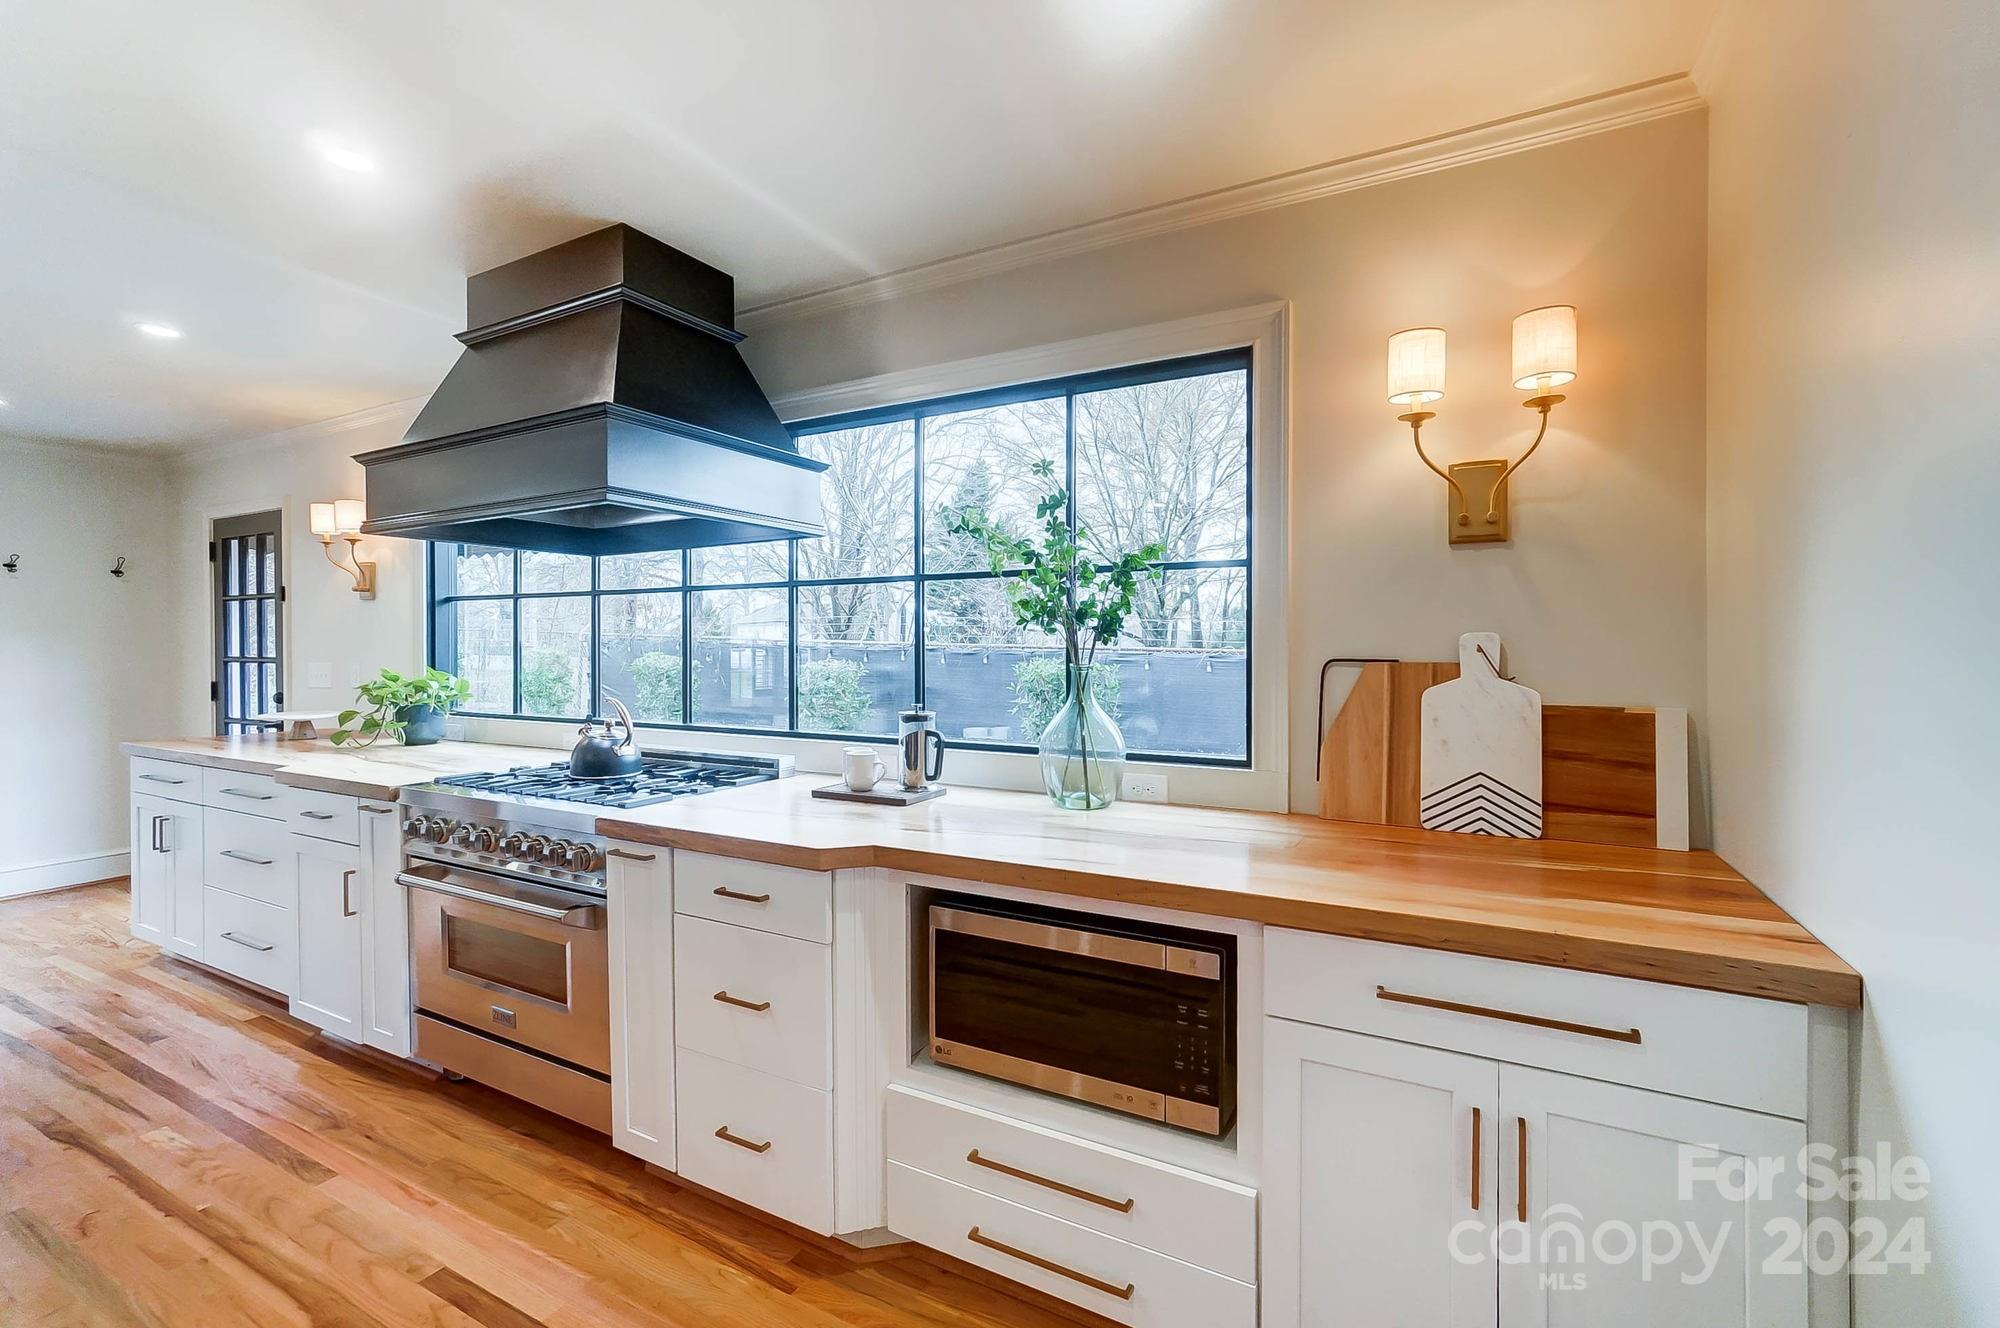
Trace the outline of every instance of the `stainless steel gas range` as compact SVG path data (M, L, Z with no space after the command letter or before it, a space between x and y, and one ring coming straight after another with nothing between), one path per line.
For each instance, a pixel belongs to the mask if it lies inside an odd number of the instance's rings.
M610 1131L610 1052L605 839L594 832L597 816L779 778L793 773L791 758L692 752L649 752L639 773L603 780L575 779L562 764L452 777L403 789L403 865L398 879L408 892L417 1057L602 1131Z

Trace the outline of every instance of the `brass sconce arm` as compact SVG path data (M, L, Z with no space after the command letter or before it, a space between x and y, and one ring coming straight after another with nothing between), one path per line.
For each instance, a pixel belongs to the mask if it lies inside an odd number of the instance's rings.
M1424 451L1421 441L1421 426L1427 421L1435 417L1435 412L1418 410L1402 415L1397 418L1410 424L1416 453L1425 465L1441 478L1445 480L1458 495L1461 506L1469 511L1471 503L1464 490L1456 478L1433 462ZM1465 524L1470 518L1462 511L1459 517L1460 524Z
M333 536L323 534L321 540L326 558L332 564L348 574L354 581L353 589L365 599L374 598L376 563L372 561L363 561L358 558L358 548L359 538L355 536L343 536L348 544L347 561L343 562L333 549Z
M1504 484L1534 453L1545 437L1553 407L1566 399L1562 394L1548 394L1532 398L1522 403L1525 407L1539 410L1541 417L1540 427L1530 447L1516 460L1508 465L1494 485L1489 500L1487 519L1490 523L1497 520L1497 500Z

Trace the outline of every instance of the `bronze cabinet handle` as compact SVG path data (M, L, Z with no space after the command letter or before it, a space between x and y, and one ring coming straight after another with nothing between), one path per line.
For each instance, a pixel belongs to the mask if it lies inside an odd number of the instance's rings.
M1127 1283L1123 1288L1001 1242L983 1234L976 1225L968 1230L967 1239L972 1242L1128 1302L1135 1292L1135 1284Z
M1524 1225L1528 1220L1528 1125L1525 1117L1517 1117L1517 1218Z
M725 990L715 993L712 1000L755 1012L761 1012L768 1011L771 1007L771 1001L753 1002L734 996Z
M380 814L386 814L391 813L394 809L390 807L384 807L365 804L359 804L359 810L364 812Z
M762 894L752 894L736 891L726 887L717 887L712 891L715 896L738 901L759 904L764 904L769 902L772 896L768 893Z
M1619 1030L1525 1014L1434 998L1391 991L1379 985L1376 989L1376 999L1398 1003L1498 1020L1638 1045L1641 1041L1640 1029Z
M607 850L608 856L620 858L632 861L649 862L657 860L655 854L641 854L629 852L615 847Z
M1470 1206L1475 1213L1481 1209L1481 1182L1483 1137L1481 1108L1474 1106L1471 1112L1471 1161Z
M336 818L333 813L307 810L299 813L302 818L320 821L329 821Z
M351 888L353 880L357 873L355 869L349 869L342 872L341 892L342 896L342 918L356 917L359 913L352 907Z
M250 800L267 801L275 799L275 794L267 794L236 788L220 788L218 793Z
M975 1147L966 1156L966 1162L1033 1184L1122 1213L1131 1213L1136 1201L1132 1198L1116 1200L986 1158Z
M768 1151L772 1146L772 1140L756 1143L735 1134L725 1125L717 1128L714 1133L716 1138L753 1152L761 1154Z

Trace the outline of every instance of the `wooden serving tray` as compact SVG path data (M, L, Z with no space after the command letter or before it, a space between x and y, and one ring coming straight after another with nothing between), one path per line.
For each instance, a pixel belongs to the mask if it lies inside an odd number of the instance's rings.
M880 788L859 792L849 789L844 781L811 789L811 796L831 800L856 802L895 806L908 806L943 796L947 790L944 785L932 785L921 791L912 791L896 786L885 789Z

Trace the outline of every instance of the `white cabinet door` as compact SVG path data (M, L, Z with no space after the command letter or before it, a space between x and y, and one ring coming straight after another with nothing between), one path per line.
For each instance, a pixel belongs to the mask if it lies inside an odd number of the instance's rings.
M1767 1256L1783 1249L1783 1228L1807 1220L1796 1167L1807 1136L1802 1122L1581 1078L1509 1065L1500 1067L1506 1219L1527 1221L1526 1258L1500 1262L1501 1319L1506 1328L1688 1328L1805 1328L1809 1278L1799 1272L1764 1270ZM1753 1176L1759 1166L1780 1168L1766 1191L1742 1181L1746 1160Z
M293 1015L339 1036L360 1042L363 1035L363 949L366 937L361 855L357 847L294 833L291 837L297 884L296 922L298 975L291 1004Z
M613 1142L618 1147L669 1171L677 1170L675 1135L675 1048L673 995L674 909L671 853L663 848L613 843L607 852Z
M132 935L194 960L202 957L203 916L201 808L149 794L133 796L131 865Z
M1262 1283L1263 1323L1271 1328L1494 1328L1497 1284L1487 1236L1498 1208L1495 1190L1500 1067L1484 1059L1274 1019L1265 1020L1265 1143Z
M402 864L401 820L394 805L363 800L358 805L364 928L363 957L365 1032L361 1041L405 1059L412 1055L409 917L404 888L396 878Z

